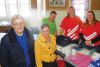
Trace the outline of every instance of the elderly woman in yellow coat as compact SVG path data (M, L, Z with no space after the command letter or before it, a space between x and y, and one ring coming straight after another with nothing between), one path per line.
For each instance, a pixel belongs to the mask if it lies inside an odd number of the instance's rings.
M57 67L56 59L56 55L54 53L56 49L56 40L55 36L50 34L49 32L50 32L49 26L46 24L45 24L41 26L41 32L35 42L35 53L36 63L37 67Z

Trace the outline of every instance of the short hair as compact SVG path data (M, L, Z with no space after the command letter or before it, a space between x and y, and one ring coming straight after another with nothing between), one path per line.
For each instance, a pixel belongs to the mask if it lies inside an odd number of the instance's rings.
M56 11L51 11L50 14L54 14L57 15Z
M41 24L41 29L43 29L47 27L50 28L48 24L43 24L42 26Z
M16 19L23 19L24 21L24 18L19 15L14 15L11 19L11 23L14 23Z

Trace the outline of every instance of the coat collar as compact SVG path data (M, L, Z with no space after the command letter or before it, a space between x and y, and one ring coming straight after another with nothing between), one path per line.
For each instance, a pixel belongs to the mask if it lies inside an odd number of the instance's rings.
M16 35L13 28L11 28L8 33L8 37L10 42L13 43L18 43L17 38L16 40ZM26 32L26 37L28 34L27 29L25 27L24 31Z

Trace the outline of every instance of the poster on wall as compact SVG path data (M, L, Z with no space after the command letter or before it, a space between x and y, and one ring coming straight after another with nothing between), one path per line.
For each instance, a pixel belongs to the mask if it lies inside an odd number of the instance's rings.
M49 6L65 6L65 0L49 0Z
M69 0L46 0L46 10L66 10L69 6Z
M91 8L89 9L94 10L100 10L100 0L91 0Z

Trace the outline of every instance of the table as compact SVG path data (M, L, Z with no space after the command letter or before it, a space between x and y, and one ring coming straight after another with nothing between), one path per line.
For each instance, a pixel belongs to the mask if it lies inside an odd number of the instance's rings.
M33 34L34 38L34 40L36 40L38 36L38 34Z
M1 43L1 38L7 33L0 33L0 41Z
M100 54L95 52L92 54L92 51L85 48L79 48L81 49L77 48L76 49L72 47L80 47L76 44L70 44L70 45L63 47L57 45L57 50L58 50L66 55L67 56L63 59L66 61L76 67L78 66L72 62L70 62L72 61L67 58L70 56L76 56L76 54L81 54L91 58L94 60L97 60L95 59L100 58Z

